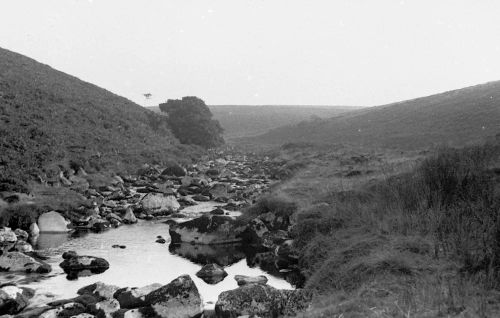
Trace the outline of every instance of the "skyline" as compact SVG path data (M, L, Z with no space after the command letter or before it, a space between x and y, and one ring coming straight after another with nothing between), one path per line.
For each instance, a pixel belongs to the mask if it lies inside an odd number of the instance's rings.
M55 0L43 1L22 0L3 2L9 13L0 22L0 47L22 54L146 106L155 106L162 102L187 96L198 96L211 105L329 105L376 106L434 94L500 79L500 62L497 57L500 52L500 29L496 22L496 13L500 11L500 4L486 0L479 3L470 1L380 1L373 3L366 1L318 1L313 3L302 1L159 1L75 0L67 1ZM143 93L152 93L152 100L146 101Z

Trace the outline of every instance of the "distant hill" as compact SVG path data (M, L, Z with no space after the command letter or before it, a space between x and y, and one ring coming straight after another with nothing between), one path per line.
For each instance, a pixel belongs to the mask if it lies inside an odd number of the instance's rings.
M500 81L497 81L420 98L376 107L367 108L348 113L329 119L309 123L305 122L275 129L267 133L245 140L253 143L266 144L282 144L288 142L343 143L359 146L369 146L412 149L440 145L462 145L476 142L500 133Z
M97 169L109 167L115 169L123 169L136 166L147 162L160 162L170 158L182 158L189 153L188 148L179 144L171 134L162 117L120 96L39 63L32 59L4 49L0 49L0 179L17 178L25 178L28 174L37 175L42 170L48 171L59 165L63 166L73 164Z
M209 107L214 116L221 124L225 131L224 135L226 139L258 135L278 127L298 123L305 120L312 120L336 116L351 111L360 109L360 107L340 106L310 106L304 105L296 106L274 105L214 105ZM158 112L160 111L158 107L149 108Z

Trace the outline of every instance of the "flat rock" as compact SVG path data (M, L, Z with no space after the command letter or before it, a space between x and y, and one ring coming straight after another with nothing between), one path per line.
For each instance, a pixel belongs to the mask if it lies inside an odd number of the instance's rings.
M249 284L259 284L263 285L267 284L268 280L266 276L262 275L256 276L236 275L235 274L234 278L237 282L239 286L241 286Z
M20 252L6 252L0 256L0 269L3 271L12 271L10 272L20 271L30 273L47 273L51 271L51 266L45 263L38 261L31 257Z

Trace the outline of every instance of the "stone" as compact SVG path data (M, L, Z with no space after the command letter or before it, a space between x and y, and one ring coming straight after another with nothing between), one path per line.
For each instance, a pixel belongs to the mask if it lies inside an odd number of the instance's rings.
M243 227L236 226L234 220L231 218L226 216L210 215L204 215L200 217L186 222L170 225L169 230L172 243L176 243L185 242L197 244L217 244L234 243L242 241L240 235L243 229Z
M199 202L203 202L210 201L210 198L208 196L200 195L202 194L197 194L192 196L192 199Z
M123 223L128 224L132 224L137 223L137 219L131 207L127 207L125 211L125 215L123 217Z
M27 307L29 299L34 295L26 289L11 285L7 285L0 288L0 314L6 314L13 315L18 313Z
M0 255L0 269L3 271L12 271L10 272L20 271L30 273L47 273L51 271L51 266L45 263L38 261L31 257L20 252L8 252Z
M268 229L264 222L258 218L255 218L249 222L246 228L242 234L242 237L245 242L249 244L262 244L263 240L263 236L268 232Z
M156 315L160 317L171 318L190 318L201 314L203 310L203 303L197 288L189 275L184 275L175 279L168 284L157 289L146 295L145 300L153 309Z
M223 280L228 274L227 273L222 267L216 264L212 263L211 264L207 264L202 267L195 275L202 279L207 283L210 284L216 284Z
M114 293L114 298L118 300L121 308L135 308L147 306L145 299L146 295L158 289L163 285L156 283L152 284L139 288L126 288L120 289Z
M163 176L169 176L182 177L187 175L186 170L178 164L174 163L163 170L161 174Z
M51 211L42 214L38 219L38 226L41 233L62 233L71 231L67 226L69 223L61 214L55 211Z
M224 183L217 183L213 185L209 191L210 195L214 198L224 198L228 197L228 185Z
M117 299L107 299L102 301L95 304L95 308L98 316L100 317L109 318L113 318L113 313L119 310L120 309L120 305Z
M31 244L25 241L21 240L20 240L16 242L14 246L14 250L19 252L26 253L33 252L33 248Z
M18 228L19 229L14 230L14 234L15 234L18 240L28 241L29 235L27 232L23 230Z
M217 317L235 317L247 315L268 318L288 316L294 316L301 312L306 310L310 303L311 299L311 295L307 292L300 290L279 290L267 285L255 284L248 284L233 290L226 291L221 293L215 306L215 312Z
M158 194L150 193L145 195L141 202L142 207L146 213L151 214L167 213L176 212L180 208L180 204L174 196L165 196L162 194Z
M101 273L105 271L109 268L109 263L105 259L98 257L91 256L69 255L65 255L67 256L61 264L60 262L60 266L66 273L86 270L90 270L93 273Z
M234 278L237 282L238 285L241 286L249 284L257 284L266 285L268 280L266 276L262 275L256 276L236 275L235 274Z
M14 246L17 241L17 237L15 233L8 227L4 227L0 229L0 250L1 250L5 252L9 250Z
M97 282L90 285L80 288L77 292L78 295L91 295L95 297L99 297L101 301L102 300L109 300L114 298L114 294L121 288L119 287L114 285L106 284L102 282Z

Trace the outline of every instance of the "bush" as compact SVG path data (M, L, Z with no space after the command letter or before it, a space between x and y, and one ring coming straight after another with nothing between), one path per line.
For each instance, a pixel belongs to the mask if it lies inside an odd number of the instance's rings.
M0 225L9 227L13 229L19 228L27 231L32 223L37 221L38 218L45 210L37 206L29 204L24 204L20 205L12 205L6 208L2 211L0 211Z
M250 217L254 217L270 212L274 213L276 216L280 216L284 218L290 218L297 210L297 205L293 202L286 198L279 196L266 195L258 200L255 204L251 206L244 211L244 215Z

